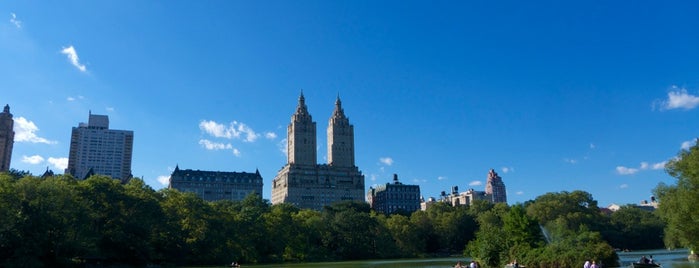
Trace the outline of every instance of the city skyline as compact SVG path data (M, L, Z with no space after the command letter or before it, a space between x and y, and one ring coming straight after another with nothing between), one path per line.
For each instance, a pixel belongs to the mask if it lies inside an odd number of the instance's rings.
M532 3L504 2L494 6L484 3L357 2L339 3L318 1L257 3L253 2L110 2L68 1L57 3L14 1L0 3L0 90L0 105L10 105L16 134L10 167L40 176L48 167L59 175L67 167L71 128L90 111L109 116L111 128L134 130L132 173L156 189L167 188L167 178L177 166L203 170L234 171L259 170L264 180L263 198L270 199L272 179L286 162L286 125L301 90L315 121L324 127L338 94L355 129L355 163L365 176L365 188L389 182L395 172L407 184L419 184L423 197L436 197L453 186L484 190L489 170L494 169L507 187L507 201L511 204L530 200L548 192L581 190L590 192L600 205L636 203L648 199L657 183L675 183L661 168L682 149L694 145L699 117L699 52L698 19L693 13L699 4L688 2L656 3ZM318 142L317 162L327 162L327 145Z

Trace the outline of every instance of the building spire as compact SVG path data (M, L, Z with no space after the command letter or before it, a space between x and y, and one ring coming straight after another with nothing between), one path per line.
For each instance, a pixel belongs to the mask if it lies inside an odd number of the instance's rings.
M10 113L10 109L9 104L7 104L4 106L3 113Z
M307 107L305 103L305 98L303 94L303 91L301 91L298 104L296 111L294 115L297 116L304 116L304 117L309 114L308 113Z
M346 118L344 112L344 111L341 105L341 100L338 92L338 95L335 104L335 108L332 116L334 117L332 118L338 118L342 119Z

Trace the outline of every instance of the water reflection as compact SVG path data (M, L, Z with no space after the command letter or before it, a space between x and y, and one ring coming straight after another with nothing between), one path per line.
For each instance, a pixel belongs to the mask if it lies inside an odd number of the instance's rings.
M689 254L688 250L684 249L668 250L659 249L661 250L634 251L630 252L619 252L618 254L622 267L628 267L631 263L639 260L643 256L653 256L654 261L661 264L663 268L699 268L699 262L690 262L686 259Z
M470 258L463 257L461 258L446 258L424 259L381 260L367 261L358 261L323 263L278 264L270 265L245 265L242 267L269 268L273 267L278 268L318 268L322 267L345 268L408 268L443 268L452 267L458 261L468 263ZM686 259L689 253L687 249L669 250L662 250L656 250L623 252L618 252L621 267L630 267L631 262L637 261L643 256L653 256L654 261L660 263L663 268L699 268L699 262L690 262ZM582 262L579 267L582 267Z

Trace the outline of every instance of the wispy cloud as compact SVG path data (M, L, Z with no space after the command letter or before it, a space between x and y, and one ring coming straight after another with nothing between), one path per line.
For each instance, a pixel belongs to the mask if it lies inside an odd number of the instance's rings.
M448 178L444 176L438 176L437 179L438 181L447 180Z
M468 184L470 186L478 186L482 185L482 182L480 181L473 181Z
M681 144L681 149L684 150L688 150L693 146L695 145L696 141L697 140L688 140L690 141L686 141Z
M390 166L394 163L394 160L390 157L383 157L378 160L385 165Z
M113 107L105 107L105 110L108 112L114 112L115 110L115 108Z
M636 173L640 170L636 168L631 168L623 166L617 166L616 168L616 172L621 175L631 175Z
M66 99L67 101L72 102L78 100L83 100L84 98L84 96L80 96L80 95L76 97L70 96L69 95Z
M71 64L76 67L76 68L82 72L86 72L86 66L80 63L78 55L74 47L72 45L70 46L62 49L61 52L62 54L66 55Z
M20 160L24 163L35 165L42 163L44 160L44 158L38 155L35 155L31 156L22 156L22 160Z
M504 174L511 172L514 172L515 169L512 167L502 167L501 169Z
M590 149L596 149L596 145L594 143L590 143L589 146Z
M61 171L66 169L67 168L69 159L65 157L58 158L50 157L48 158L48 162L52 164L56 169L61 170Z
M233 149L233 146L229 143L226 144L224 143L213 142L209 140L203 139L201 139L198 143L208 150L222 150Z
M629 187L629 185L627 184L622 184L618 187L621 189L625 189Z
M681 88L677 86L672 86L670 92L668 92L668 97L664 100L658 101L661 110L665 110L680 109L689 110L694 108L699 105L699 97L688 93L685 88Z
M277 145L278 149L284 154L282 155L287 155L288 151L288 140L285 138L278 142Z
M649 163L644 161L640 163L638 168L634 168L623 166L617 166L616 168L616 172L620 175L632 175L639 172L639 171L648 170L663 170L667 162L665 161L654 163Z
M157 177L157 181L162 185L169 185L170 175L162 175Z
M525 193L522 191L518 191L514 194L518 195L522 195Z
M58 143L55 141L51 141L47 139L37 136L36 132L40 129L32 122L23 117L18 117L14 122L14 128L15 134L14 141L17 142L43 143L48 144L53 144Z
M665 161L657 163L656 163L651 166L651 169L655 170L659 170L664 169L667 162Z
M211 120L204 120L199 123L199 128L206 133L214 137L220 138L235 139L240 139L246 142L253 142L260 136L254 130L243 123L235 121L231 122L228 126L216 122Z
M577 161L579 160L566 158L562 160L565 162L571 164L576 164L579 162Z
M22 23L21 21L17 19L17 17L15 13L10 13L11 16L10 21L13 24L18 28L20 28L22 27Z
M270 132L266 132L265 134L265 138L272 140L276 139L277 137L276 133Z

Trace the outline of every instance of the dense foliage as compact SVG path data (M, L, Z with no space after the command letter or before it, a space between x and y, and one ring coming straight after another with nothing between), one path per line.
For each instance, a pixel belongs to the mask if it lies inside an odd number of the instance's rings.
M300 209L288 204L274 205L254 194L241 201L206 202L192 194L169 189L155 191L137 177L125 184L103 176L93 176L86 180L76 180L69 176L57 176L44 179L16 172L0 174L0 267L18 267L67 266L83 261L137 265L153 264L170 265L220 265L236 261L243 263L301 262L433 256L466 253L480 260L484 266L497 267L516 258L530 267L576 266L583 258L595 258L612 265L615 255L599 230L610 230L617 241L623 241L642 228L635 225L644 219L633 218L646 212L630 211L610 217L601 214L589 194L582 192L546 194L529 203L510 206L479 201L467 206L452 207L445 203L437 203L427 210L406 214L383 215L373 212L366 203L349 202L333 204L320 211ZM551 240L547 243L540 225L549 230ZM649 219L649 226L657 228L663 224ZM629 248L638 248L643 245L623 245Z
M699 249L699 216L696 205L699 204L699 144L686 150L682 150L677 157L670 161L666 166L666 170L669 174L677 179L677 185L670 185L660 184L655 190L655 194L660 201L658 213L667 223L665 231L665 241L668 247L686 247L695 252Z

